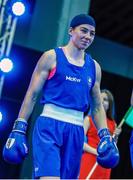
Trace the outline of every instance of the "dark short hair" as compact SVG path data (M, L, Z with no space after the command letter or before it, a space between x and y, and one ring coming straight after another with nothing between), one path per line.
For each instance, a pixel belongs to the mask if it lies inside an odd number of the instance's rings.
M82 24L88 24L93 26L96 27L96 24L94 18L89 15L85 14L78 14L80 15L76 15L75 18L74 16L70 23L70 27L72 27L73 28Z

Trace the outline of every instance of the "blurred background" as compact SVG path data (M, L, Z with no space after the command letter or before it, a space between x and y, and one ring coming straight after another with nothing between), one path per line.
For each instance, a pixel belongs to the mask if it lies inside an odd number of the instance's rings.
M96 59L101 66L102 70L102 79L101 88L107 88L113 93L115 100L116 116L117 124L119 124L130 105L130 101L131 91L133 87L133 0L117 0L113 1L109 0L22 0L18 1L25 3L25 13L21 16L10 15L11 11L11 2L15 2L15 0L0 0L0 31L1 35L0 40L0 55L1 59L5 56L11 57L13 64L13 69L8 73L0 72L1 79L0 80L0 98L0 112L2 113L2 117L0 120L0 179L28 179L32 178L32 154L31 135L34 122L42 107L37 103L29 122L28 139L30 147L30 152L28 156L21 165L12 165L5 162L2 157L2 150L5 143L12 128L14 122L17 117L20 107L28 86L34 68L39 58L44 51L59 46L66 44L68 40L68 32L67 34L70 19L77 14L84 13L92 15L96 22L96 36L94 42L87 50L95 60ZM112 170L111 179L133 179L133 169L131 168L131 164L129 150L129 140L132 128L125 124L124 123L118 142L118 147L120 151L120 162L118 166ZM5 34L3 34L10 29L14 30L8 34L12 36L11 39L6 39ZM12 23L10 23L10 17L12 17ZM4 52L3 49L9 49ZM4 36L5 41L1 38ZM2 14L5 10L5 15ZM2 16L3 18L3 24L2 21Z

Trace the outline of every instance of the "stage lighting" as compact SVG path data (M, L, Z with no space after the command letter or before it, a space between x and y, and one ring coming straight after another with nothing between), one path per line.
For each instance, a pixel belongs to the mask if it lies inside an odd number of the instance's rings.
M0 67L1 71L4 71L2 72L6 73L10 72L13 68L13 63L11 59L7 58L3 58L0 63Z
M0 137L2 137L2 134L3 136L5 132L6 134L6 131L10 128L11 124L8 117L6 110L5 112L5 107L0 107Z
M0 112L0 122L1 122L3 117L2 112Z
M12 11L15 16L20 16L24 14L25 12L25 4L24 3L20 1L17 1L13 3L12 6Z

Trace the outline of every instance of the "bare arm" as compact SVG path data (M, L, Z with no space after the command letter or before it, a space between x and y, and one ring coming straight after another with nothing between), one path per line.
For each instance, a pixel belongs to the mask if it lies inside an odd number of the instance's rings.
M96 126L98 130L103 128L107 128L106 116L102 103L101 95L99 94L101 94L100 91L101 75L101 69L98 63L95 60L96 74L96 79L93 89L92 87L91 96L91 111L92 117Z
M46 81L50 70L56 65L56 61L55 54L53 50L52 50L45 52L41 57L38 62L32 75L32 77L27 91L19 113L18 118L22 118L26 120L28 120L28 119L32 112L37 99L38 95L41 91L43 86Z
M83 147L84 151L88 152L89 153L93 153L91 154L97 155L97 150L89 145L89 144L84 142L84 146ZM86 136L88 130L90 127L90 123L88 118L90 117L86 116L84 120L84 132Z

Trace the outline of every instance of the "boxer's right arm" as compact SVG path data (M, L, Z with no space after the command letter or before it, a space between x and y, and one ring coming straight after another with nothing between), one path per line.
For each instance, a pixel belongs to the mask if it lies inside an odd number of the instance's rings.
M31 79L30 84L28 88L27 92L21 107L18 117L23 119L28 120L28 119L32 112L37 99L38 95L40 92L47 79L49 73L52 68L56 65L56 61L55 52L52 50L43 54L39 60L36 66Z
M44 84L47 79L49 72L56 64L56 61L54 52L52 50L43 54L39 60L33 73L30 84L23 102L17 119L14 124L12 132L10 134L5 146L4 147L3 152L3 156L4 160L10 163L17 164L17 163L21 163L24 158L27 154L28 153L28 149L26 137L26 133L28 122L27 124L28 119L32 112L37 99L37 97L42 88Z

